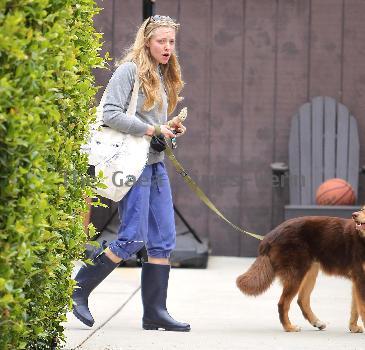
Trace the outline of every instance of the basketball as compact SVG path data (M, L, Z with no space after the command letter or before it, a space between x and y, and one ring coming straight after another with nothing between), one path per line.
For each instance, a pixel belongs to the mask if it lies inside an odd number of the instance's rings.
M333 178L326 181L319 186L316 193L316 203L319 205L354 205L356 200L354 191L349 183L344 180L340 178Z

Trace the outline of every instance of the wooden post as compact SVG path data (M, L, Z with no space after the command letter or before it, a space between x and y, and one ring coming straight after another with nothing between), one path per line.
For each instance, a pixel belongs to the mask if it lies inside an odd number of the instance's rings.
M149 17L154 15L154 12L155 0L142 0L143 4L143 21Z

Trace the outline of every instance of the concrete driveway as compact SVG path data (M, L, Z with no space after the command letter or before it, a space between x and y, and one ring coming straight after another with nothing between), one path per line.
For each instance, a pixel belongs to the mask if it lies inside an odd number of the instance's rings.
M286 333L282 330L277 311L277 304L281 291L279 283L275 282L268 292L256 298L244 296L235 286L235 280L238 275L247 269L254 259L229 257L210 257L208 269L175 269L171 270L168 304L170 314L178 320L190 322L192 329L190 333L184 333L157 331L144 331L141 327L142 309L140 291L140 268L118 268L93 292L90 301L90 308L96 320L94 327L90 329L82 325L71 313L66 324L66 349L101 350L179 350L268 349L272 350L291 349L332 349L365 350L365 334L351 334L348 329L351 301L351 286L348 280L320 275L312 296L313 309L320 319L328 324L325 331L316 331L303 317L295 301L290 312L291 321L302 328L301 333Z

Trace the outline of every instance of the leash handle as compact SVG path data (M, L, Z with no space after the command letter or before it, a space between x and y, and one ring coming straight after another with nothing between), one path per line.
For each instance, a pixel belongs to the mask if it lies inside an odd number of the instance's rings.
M225 217L211 201L202 190L192 179L184 169L182 165L179 163L171 149L168 145L164 151L169 158L173 164L177 172L182 176L184 180L191 189L206 206L210 209L217 215L232 227L236 230L240 232L248 235L259 240L263 240L264 236L259 235L245 230L234 224Z

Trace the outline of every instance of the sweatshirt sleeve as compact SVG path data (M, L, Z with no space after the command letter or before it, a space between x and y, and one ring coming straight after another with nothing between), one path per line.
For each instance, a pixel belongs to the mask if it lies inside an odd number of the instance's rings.
M138 136L143 136L146 132L148 128L148 124L143 122L135 116L127 116L126 112L127 108L128 98L134 86L136 67L135 63L131 62L126 62L117 68L110 79L106 88L105 102L103 108L103 122L108 126L118 131L131 134Z

